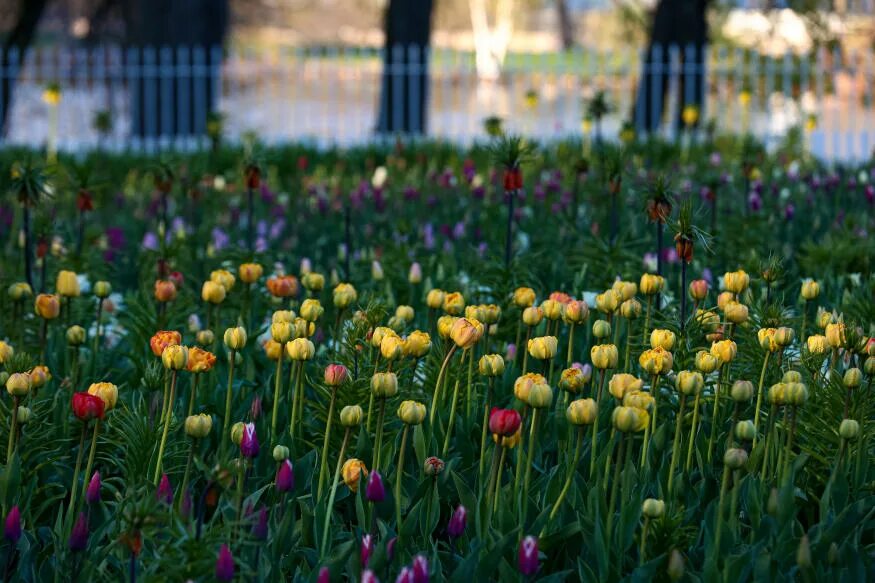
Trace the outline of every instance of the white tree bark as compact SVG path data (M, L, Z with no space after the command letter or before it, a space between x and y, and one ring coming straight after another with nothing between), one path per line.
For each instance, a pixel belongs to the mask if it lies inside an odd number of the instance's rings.
M495 11L494 25L490 26L487 0L470 0L469 5L475 49L475 64L478 76L481 80L494 81L499 79L513 32L513 16L514 0L497 0Z

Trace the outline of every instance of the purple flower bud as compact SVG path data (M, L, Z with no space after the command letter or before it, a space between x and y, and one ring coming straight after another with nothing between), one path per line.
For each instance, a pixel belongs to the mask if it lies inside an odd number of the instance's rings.
M372 571L368 569L363 572L361 578L361 583L380 583L378 578L376 576Z
M235 566L233 557L227 544L222 544L216 563L215 570L215 576L218 581L227 582L232 581L234 577Z
M395 581L395 583L414 583L412 568L404 566L400 572Z
M261 507L256 520L252 527L252 536L257 540L266 540L268 535L268 515L266 507Z
M450 519L447 528L448 535L452 538L459 538L464 532L466 527L467 511L463 505L458 505Z
M374 548L374 544L372 536L370 534L366 534L361 538L361 543L360 556L362 567L367 567L370 558L373 552Z
M254 423L245 423L242 439L240 445L240 450L242 455L247 458L254 458L258 456L260 447Z
M158 501L170 506L173 504L173 491L167 474L163 474L158 487L156 494Z
M275 484L277 491L282 492L288 492L294 488L294 472L293 467L290 461L287 459L282 461L276 473Z
M22 534L21 520L19 507L16 505L12 507L7 515L5 522L4 537L14 545L18 542Z
M428 562L425 556L421 554L419 554L414 557L412 565L413 583L429 583L429 567Z
M520 543L518 555L518 567L520 572L525 575L530 576L537 572L538 568L538 545L537 538L530 536L526 536Z
M326 565L320 568L318 576L317 583L330 583L330 570Z
M84 550L87 546L89 534L89 528L87 516L84 512L80 512L76 522L71 532L68 542L68 546L71 551L76 552Z
M394 559L395 548L397 541L397 537L392 537L387 543L386 547L386 551L387 557L390 562Z
M85 498L87 503L92 504L96 503L100 501L101 481L99 472L95 471L86 490Z
M365 497L369 502L376 503L382 502L385 498L385 488L380 473L374 469L369 475L365 493Z

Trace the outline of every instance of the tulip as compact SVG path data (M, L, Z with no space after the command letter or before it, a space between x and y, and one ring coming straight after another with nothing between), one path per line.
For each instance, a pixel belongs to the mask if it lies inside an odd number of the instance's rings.
M173 490L168 477L167 474L162 474L156 493L156 499L160 502L170 506L172 505L173 497Z
M382 478L380 473L375 469L369 474L365 492L365 497L368 502L375 503L381 503L385 498L385 489Z
M507 437L513 435L519 428L521 424L521 418L519 412L511 409L501 409L493 408L490 413L489 424L490 431L494 434Z
M421 554L419 554L414 557L412 565L412 583L429 583L429 567L428 562L425 556Z
M71 551L76 552L84 550L87 545L89 533L89 529L87 516L84 512L80 512L76 522L71 532L68 542L68 547Z
M22 530L19 506L14 505L7 514L4 527L4 538L14 546L16 546L22 535Z
M737 270L739 271L725 273L723 277L724 286L726 290L736 295L743 293L747 288L749 284L749 275L742 270Z
M80 294L80 287L77 274L75 272L62 270L57 274L56 287L56 291L60 296L69 298L74 297L78 297Z
M426 304L429 308L433 310L442 308L445 298L446 294L443 290L437 289L430 289L426 296Z
M626 394L637 392L641 390L643 386L643 381L628 373L617 373L612 376L609 382L609 392L618 400L622 401Z
M201 293L201 297L203 301L214 306L220 304L225 300L226 294L226 289L220 284L214 281L209 280L204 282Z
M404 340L402 348L404 356L409 356L415 359L423 358L429 353L432 345L430 337L428 333L416 330L410 333Z
M692 280L689 285L689 293L691 298L697 303L703 301L707 296L709 285L706 279Z
M99 472L95 471L86 490L85 499L87 503L92 504L99 502L101 493L101 481Z
M215 567L215 576L218 581L225 582L229 582L233 580L235 572L235 566L233 557L227 544L222 544L218 556Z
M445 294L442 308L448 315L459 316L463 313L465 306L465 298L460 292L449 292Z
M574 394L581 392L586 384L587 381L586 376L582 370L578 368L572 367L562 371L558 385L561 390Z
M375 545L371 534L368 533L362 536L360 547L360 559L362 567L366 568L373 553Z
M447 526L447 535L452 539L460 538L464 533L466 527L467 517L467 509L461 504L457 506L452 515Z
M367 569L362 572L360 583L380 583L376 575L369 569Z
M257 435L254 423L245 423L243 434L240 444L241 455L247 459L251 459L257 457L260 450L260 446Z
M749 312L748 307L736 301L729 301L723 308L724 314L727 321L735 325L746 323L749 317Z
M175 285L172 281L166 280L156 280L154 284L154 296L156 300L161 303L164 303L172 301L177 297L177 290Z
M301 316L308 322L316 322L321 317L324 312L324 309L319 301L320 300L310 298L305 300L301 305L300 312Z
M519 570L523 575L528 576L534 575L538 571L539 565L538 546L538 542L536 538L532 536L526 536L520 543L518 554L518 566Z
M176 331L158 331L150 338L150 349L155 356L160 358L167 347L171 345L180 345L182 338L180 333Z
M287 458L280 462L280 463L275 476L275 487L277 491L283 493L291 491L294 487L294 472L292 464Z
M357 491L361 474L368 475L367 469L365 465L361 460L355 458L351 458L344 462L341 472L343 477L343 481L352 492L356 492Z

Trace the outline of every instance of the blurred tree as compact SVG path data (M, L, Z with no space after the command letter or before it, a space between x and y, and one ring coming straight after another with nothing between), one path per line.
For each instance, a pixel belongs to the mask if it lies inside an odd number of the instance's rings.
M385 15L385 39L381 97L377 129L377 133L402 133L417 134L426 133L427 93L429 84L428 53L431 32L432 0L390 0Z
M701 112L705 91L705 50L708 37L707 10L710 0L659 0L652 15L648 47L642 65L643 69L639 84L633 119L639 131L654 132L660 127L665 109L670 85L672 53L676 48L681 73L678 80L679 98L676 103L677 112L672 118L680 125L682 109L687 105L696 106Z
M152 138L162 136L205 135L208 118L215 108L220 89L221 50L228 23L228 0L120 0L127 31L128 55L134 59L128 66L140 66L143 74L134 76L131 88L132 106L132 131L136 136Z
M0 137L5 134L6 123L10 108L11 98L18 72L19 61L33 40L38 24L49 0L19 0L17 15L12 30L0 48Z
M567 0L556 0L557 18L561 45L563 50L568 51L574 47L575 41L574 37L575 35L574 24L569 9Z

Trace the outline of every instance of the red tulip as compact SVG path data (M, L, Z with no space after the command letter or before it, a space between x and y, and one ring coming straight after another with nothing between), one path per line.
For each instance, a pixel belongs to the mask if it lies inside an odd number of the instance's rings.
M502 409L492 408L489 420L489 428L492 433L502 436L512 436L519 428L521 424L521 419L520 415L516 410L508 409Z
M74 415L81 420L86 422L95 419L104 419L105 406L104 402L100 397L84 392L73 393L71 403Z

